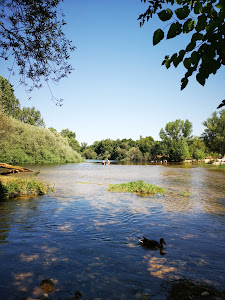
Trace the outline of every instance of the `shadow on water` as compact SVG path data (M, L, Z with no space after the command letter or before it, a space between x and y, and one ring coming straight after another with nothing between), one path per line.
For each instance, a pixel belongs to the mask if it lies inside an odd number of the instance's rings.
M40 176L56 185L56 193L45 196L4 201L0 202L0 300L12 300L27 295L36 299L41 293L40 282L47 277L54 280L56 289L52 296L55 300L70 295L70 291L81 290L88 300L94 297L105 299L143 299L143 295L151 295L151 299L166 299L161 292L160 284L165 280L187 277L197 280L205 280L209 283L219 287L223 287L225 271L223 267L225 239L224 221L225 213L224 187L220 184L225 180L224 174L213 177L209 171L200 168L186 169L157 166L116 166L104 167L94 164L78 164L49 167L42 170ZM106 184L126 182L138 179L165 187L168 191L165 196L147 197L140 197L134 194L109 192ZM160 255L160 251L153 251L139 246L139 240L143 235L158 240L163 237L167 244L164 256ZM179 196L182 190L190 190L191 196L187 197Z

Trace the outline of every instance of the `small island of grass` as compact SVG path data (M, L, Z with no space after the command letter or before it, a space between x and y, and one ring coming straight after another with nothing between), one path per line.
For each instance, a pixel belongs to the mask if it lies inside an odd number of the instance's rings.
M8 198L12 198L22 196L33 196L46 194L48 192L49 188L47 184L38 181L32 177L30 178L25 178L10 176L0 176L0 198L6 199Z
M108 191L119 192L125 192L136 193L146 195L150 195L163 194L167 191L165 189L155 185L149 184L143 181L136 181L132 182L119 184L111 184L110 183Z

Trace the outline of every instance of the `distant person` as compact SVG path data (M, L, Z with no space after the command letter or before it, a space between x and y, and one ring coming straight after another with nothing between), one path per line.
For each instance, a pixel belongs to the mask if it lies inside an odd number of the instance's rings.
M110 165L110 162L107 158L107 165Z
M102 161L102 165L106 165L104 164L106 163L104 159Z

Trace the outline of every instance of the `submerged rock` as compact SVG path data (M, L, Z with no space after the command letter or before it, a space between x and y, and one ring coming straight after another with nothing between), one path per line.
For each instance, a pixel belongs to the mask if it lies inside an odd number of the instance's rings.
M40 284L40 286L43 292L48 294L49 293L53 291L54 289L55 291L55 286L52 280L48 279L44 279ZM47 296L49 295L44 295Z
M76 300L81 299L83 295L82 292L78 291L76 291L75 294L75 298Z

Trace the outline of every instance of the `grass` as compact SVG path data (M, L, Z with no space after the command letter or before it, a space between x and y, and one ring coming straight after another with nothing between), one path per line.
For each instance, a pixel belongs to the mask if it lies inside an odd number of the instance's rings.
M150 195L163 194L167 191L163 188L159 187L158 186L146 183L143 181L137 181L133 182L118 184L114 184L116 185L110 184L109 187L108 191L119 192L125 192L136 193L146 195Z
M21 196L41 195L46 194L49 190L49 186L43 182L39 182L35 179L31 177L32 178L25 178L10 176L0 176L0 197L5 199L10 198Z
M185 197L187 197L191 196L191 193L187 191L182 191L180 194L180 196Z

